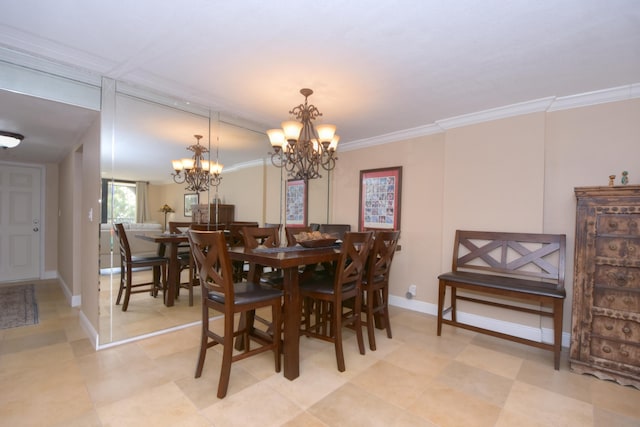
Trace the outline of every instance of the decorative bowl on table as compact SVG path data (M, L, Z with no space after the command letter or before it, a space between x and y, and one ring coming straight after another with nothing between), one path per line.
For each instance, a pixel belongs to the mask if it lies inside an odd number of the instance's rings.
M338 239L334 235L327 233L322 233L318 231L314 231L312 232L303 232L299 233L294 236L298 244L302 246L307 248L311 248L326 247L334 245Z
M322 238L320 239L308 240L297 242L302 246L306 248L314 248L327 247L332 246L336 244L337 238Z

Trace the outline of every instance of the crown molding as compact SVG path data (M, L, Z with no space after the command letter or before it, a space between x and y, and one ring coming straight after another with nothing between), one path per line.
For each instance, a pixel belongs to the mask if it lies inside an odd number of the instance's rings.
M479 123L493 121L520 115L546 111L553 102L555 97L548 97L539 99L486 110L470 114L458 116L436 121L436 124L445 130L466 126Z
M545 111L549 112L589 106L605 103L623 101L640 97L640 82L634 84L626 85L612 88L556 98L552 105Z
M254 160L235 164L227 168L225 166L223 173L224 177L224 173L233 172L238 170L266 165L266 159L256 159L258 160Z
M0 46L0 61L2 61L38 72L52 75L76 81L90 85L100 87L102 78L100 74L89 72L88 70L70 66L57 62L52 61L32 55Z
M443 129L436 124L429 124L431 125L426 125L390 133L379 136L342 143L339 146L339 152L344 152L369 147L386 144L423 136L431 135L443 132Z
M396 142L412 138L426 136L456 128L526 114L541 112L550 112L621 101L640 98L640 82L622 86L574 95L559 97L553 96L486 110L436 121L434 124L426 125L375 137L342 143L339 147L339 151L348 151Z

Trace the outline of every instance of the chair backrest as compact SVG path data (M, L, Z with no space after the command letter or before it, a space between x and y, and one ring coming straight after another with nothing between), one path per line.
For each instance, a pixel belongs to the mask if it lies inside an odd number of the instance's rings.
M361 281L363 273L366 267L367 259L372 243L372 232L348 232L345 233L341 249L341 255L336 268L334 288L338 290L348 284L354 283L358 286Z
M168 224L169 232L172 234L179 234L184 233L190 228L193 223L191 222L186 222L170 221Z
M321 224L319 227L319 231L322 233L327 233L333 235L339 239L343 239L346 232L348 232L351 230L351 226L348 224Z
M227 248L225 237L223 231L207 231L189 230L187 234L195 263L198 276L201 286L203 286L202 297L204 299L210 298L209 293L211 292L220 296L218 300L233 303L234 299L234 293L232 267Z
M306 227L285 227L285 231L287 240L287 246L294 246L298 243L295 237L298 233L306 232L310 232L314 230L309 226L304 226Z
M228 242L229 246L241 246L244 244L244 240L242 236L242 229L245 227L259 227L258 222L234 222L229 225L229 240Z
M121 258L121 265L124 265L125 262L130 262L132 258L130 247L124 226L122 223L115 223L114 226L116 236L119 242L119 247Z
M255 227L243 227L242 234L244 241L244 245L246 248L253 249L259 246L272 247L280 247L279 228Z
M374 281L384 280L388 281L391 266L393 258L399 239L400 231L376 231L374 237L374 242L368 258L366 273L366 278L368 283L374 283Z
M192 223L190 227L190 229L202 231L214 231L225 230L226 228L226 224L217 223L202 223L200 224Z

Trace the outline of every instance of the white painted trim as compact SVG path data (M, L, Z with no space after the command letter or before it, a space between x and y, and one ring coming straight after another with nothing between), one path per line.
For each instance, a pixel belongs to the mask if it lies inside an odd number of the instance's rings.
M554 96L540 99L524 102L496 108L436 121L436 122L442 129L447 130L479 123L492 121L520 115L546 111L553 104Z
M417 137L427 136L455 128L526 114L541 112L550 112L595 105L603 103L616 102L633 99L640 98L640 83L632 84L585 93L559 97L553 96L495 108L464 115L438 120L433 124L418 127L370 138L341 143L337 152L350 151L373 146L391 143Z
M145 334L134 337L108 343L98 345L97 350L101 350L106 349L128 343L139 341L147 338L156 336L184 329L190 327L200 325L203 321L199 320L194 322L189 323ZM210 318L211 321L216 320L223 317L223 315L219 315Z
M83 82L10 63L0 61L0 88L11 92L23 94L85 108L95 111L100 111L100 103L101 95L100 86L91 85Z
M553 330L548 328L540 328L532 327L516 323L504 321L468 313L462 311L458 311L457 316L459 322L499 332L534 341L550 343L553 341ZM400 296L389 295L389 302L390 305L435 316L437 316L437 305L415 300L410 300ZM570 344L570 333L562 332L562 346L568 348ZM450 320L450 313L444 317Z
M98 333L88 319L81 309L79 313L79 318L80 324L83 329L86 333L93 347L96 351L100 349L98 345L99 339Z
M57 270L46 270L42 275L42 280L47 280L56 279L58 278L58 274Z

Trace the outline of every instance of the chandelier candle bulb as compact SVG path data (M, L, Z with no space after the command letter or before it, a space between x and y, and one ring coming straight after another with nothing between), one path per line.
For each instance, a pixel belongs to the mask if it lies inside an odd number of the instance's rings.
M299 91L305 98L305 102L288 111L297 119L282 122L282 129L271 129L266 132L274 152L270 153L272 164L287 171L290 178L305 180L321 178L320 167L328 171L334 170L337 158L335 155L339 138L335 133L336 125L324 124L319 125L315 128L312 121L323 115L314 105L308 104L308 97L314 92L310 89L304 88Z

